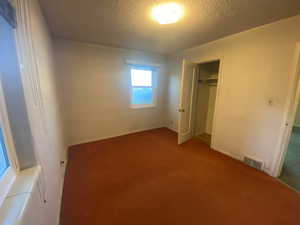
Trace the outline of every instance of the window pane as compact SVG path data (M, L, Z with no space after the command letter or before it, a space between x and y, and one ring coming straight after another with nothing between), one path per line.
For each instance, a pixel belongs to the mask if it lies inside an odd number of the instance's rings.
M153 102L153 92L152 88L143 88L133 87L132 90L132 104L136 105L137 104L152 104Z
M6 153L6 151L3 135L1 127L0 130L0 177L1 177L8 167L9 165Z
M132 86L147 86L151 87L152 85L152 72L153 71L149 70L131 69L131 82Z

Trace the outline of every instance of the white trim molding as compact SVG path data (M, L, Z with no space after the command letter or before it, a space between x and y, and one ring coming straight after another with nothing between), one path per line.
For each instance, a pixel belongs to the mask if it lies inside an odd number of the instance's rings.
M280 176L284 161L288 148L288 146L295 119L298 103L300 99L300 41L296 45L294 58L292 64L292 77L291 81L288 95L287 100L285 107L283 119L281 123L280 135L278 139L277 151L274 155L272 166L270 170L270 175L276 177Z

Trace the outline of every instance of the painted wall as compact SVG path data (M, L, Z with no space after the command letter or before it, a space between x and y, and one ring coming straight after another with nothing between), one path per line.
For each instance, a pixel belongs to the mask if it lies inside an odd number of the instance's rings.
M55 55L60 87L60 97L63 101L64 108L63 110L66 123L68 139L69 144L77 144L138 131L165 126L166 124L165 114L166 96L166 85L164 58L163 56L137 51L114 48L75 42L59 39L55 39ZM158 102L155 108L135 109L130 109L130 95L128 65L124 64L129 60L144 64L160 64L161 66L158 75Z
M185 58L197 62L215 59L222 58L221 85L217 106L215 138L213 148L239 159L246 155L264 161L265 165L265 170L270 173L274 167L275 159L279 150L280 139L284 125L283 119L287 105L287 97L292 87L293 77L293 64L296 42L300 40L300 15L234 35L197 47L183 51L171 57L169 64L174 66L169 70L168 107L168 114L171 121L177 121L177 112L181 71L180 66L180 58ZM267 103L270 99L274 103L270 105ZM176 128L176 126L170 126L170 128Z

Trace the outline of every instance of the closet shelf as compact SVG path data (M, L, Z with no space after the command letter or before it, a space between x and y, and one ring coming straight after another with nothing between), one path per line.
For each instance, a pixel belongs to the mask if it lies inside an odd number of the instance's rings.
M198 80L199 83L214 84L215 82L215 85L218 81L218 79L216 78L210 78L206 79L202 79Z
M207 81L218 81L218 78L208 78Z
M209 84L213 83L217 83L218 81L218 74L214 74L207 77L204 77L200 78L198 82L203 83L209 83Z

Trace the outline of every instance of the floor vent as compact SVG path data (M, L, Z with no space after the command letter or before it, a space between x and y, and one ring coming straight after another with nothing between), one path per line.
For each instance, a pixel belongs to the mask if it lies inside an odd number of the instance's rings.
M263 166L263 162L262 161L258 161L248 157L244 157L244 163L250 166L251 167L258 169L258 170L262 170Z

